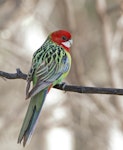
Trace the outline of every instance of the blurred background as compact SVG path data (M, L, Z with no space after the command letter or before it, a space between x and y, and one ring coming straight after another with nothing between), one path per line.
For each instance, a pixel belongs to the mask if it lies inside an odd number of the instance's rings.
M0 0L0 70L15 73L16 68L20 68L23 72L27 73L31 65L32 54L42 45L48 34L58 29L65 29L71 32L74 42L71 50L72 60L72 67L69 75L66 80L68 84L88 86L107 87L123 88L123 7L123 2L119 0L55 0ZM81 150L123 150L123 96L100 95L82 94L66 92L54 89L53 88L47 97L43 108L41 116L31 141L29 145L24 149L29 150ZM17 140L22 123L29 103L29 101L25 101L25 92L26 82L23 80L3 80L1 77L0 82L0 149L5 150L9 149L16 150L21 150L23 149L22 145L17 144Z

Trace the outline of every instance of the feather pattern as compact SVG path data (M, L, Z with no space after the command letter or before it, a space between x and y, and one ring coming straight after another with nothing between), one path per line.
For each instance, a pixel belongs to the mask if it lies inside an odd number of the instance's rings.
M44 43L42 47L41 47L34 53L32 62L32 66L28 75L27 81L28 83L29 84L33 77L34 76L36 77L36 81L34 81L34 86L32 90L30 92L28 87L28 90L27 88L26 95L27 93L26 98L28 98L33 96L36 94L41 90L45 88L51 84L53 82L61 77L62 75L70 70L70 62L67 55L68 55L61 46L60 46L55 43L54 43L48 38L45 43Z

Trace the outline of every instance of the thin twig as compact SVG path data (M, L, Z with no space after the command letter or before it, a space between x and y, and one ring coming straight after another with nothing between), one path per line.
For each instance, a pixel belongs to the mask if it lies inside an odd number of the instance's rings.
M7 79L22 79L26 80L27 76L27 74L22 73L22 72L18 67L16 70L16 73L9 73L1 71L0 72L0 77L6 78Z
M54 87L54 88L66 91L73 92L81 93L94 94L106 94L119 95L123 95L123 89L112 88L108 88L94 87L77 86L75 85L66 85L64 82L63 84L59 84L55 86ZM17 72L15 73L9 73L1 71L0 72L0 77L6 78L9 79L22 79L26 80L27 76L27 74L24 74L20 69L16 69Z

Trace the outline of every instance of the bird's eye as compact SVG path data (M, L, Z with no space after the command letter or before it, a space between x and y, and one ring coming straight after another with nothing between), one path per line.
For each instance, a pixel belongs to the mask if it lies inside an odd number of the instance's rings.
M66 36L62 36L62 40L67 41L68 40Z

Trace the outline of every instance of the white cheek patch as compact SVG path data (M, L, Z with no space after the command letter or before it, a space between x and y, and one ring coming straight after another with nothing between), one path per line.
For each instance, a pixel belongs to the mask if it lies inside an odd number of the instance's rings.
M70 41L62 42L62 43L65 47L70 48L73 42L72 40L68 40Z

